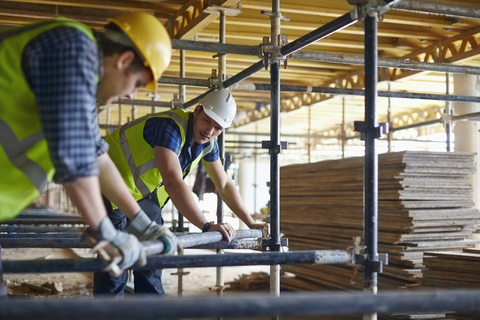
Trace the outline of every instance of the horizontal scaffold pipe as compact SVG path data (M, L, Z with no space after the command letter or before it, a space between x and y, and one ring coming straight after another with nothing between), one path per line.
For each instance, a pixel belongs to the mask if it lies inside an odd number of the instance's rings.
M166 77L164 76L159 79L158 83L162 84L183 85L195 86L204 87L209 87L210 85L210 81L208 80L198 79L186 78Z
M457 65L446 63L432 63L401 59L383 58L378 58L378 66L385 68L394 68L411 70L415 70L461 74L465 74L480 75L480 68L471 66ZM290 56L293 59L343 64L360 65L364 65L365 61L364 56L316 52L310 51L299 51Z
M214 91L213 89L212 89L200 95L186 103L184 103L182 107L183 109L187 109L192 106L194 106L200 102L200 100L210 93Z
M259 46L253 46L239 45L229 44L215 43L195 41L172 39L172 48L174 49L196 51L216 53L234 54L249 55L257 56L260 58L262 54Z
M227 317L232 318L277 317L335 316L358 315L376 313L382 314L405 313L436 313L450 311L467 313L480 310L480 290L425 290L381 292L377 294L342 292L284 293L280 296L274 296L268 293L252 293L218 297L213 296L167 297L162 299L146 297L122 300L102 298L92 299L32 300L0 300L0 318L12 320L58 320L62 319L78 320L82 319L97 320L134 320L138 319L151 320L162 318L216 318Z
M3 224L10 224L8 225L17 224L50 224L85 224L83 218L79 216L72 216L61 214L54 213L50 214L46 214L42 213L41 214L27 213L28 214L20 213L16 218L0 222Z
M400 127L395 127L390 129L392 132L397 131L426 126L433 125L445 122L445 120L440 118L441 119L437 119L429 121L418 123ZM456 115L451 117L451 121L456 122L454 121L459 121L472 120L479 121L480 119L480 112L476 112L476 113L465 114L461 115Z
M25 226L0 226L0 232L11 233L49 233L54 232L59 233L57 232L68 233L76 233L80 232L85 228L69 227L65 227L57 226L59 227L51 226Z
M48 233L36 234L30 233L20 234L0 234L0 243L3 248L85 248L92 246L82 240L82 234L78 233ZM184 248L188 248L213 243L226 243L226 241L222 241L223 237L219 231L211 231L213 232L184 234L177 234L178 242ZM233 238L234 239L263 238L262 230L258 229L247 229L245 230L237 230ZM148 254L150 255L163 252L163 242L158 241L146 241L142 242Z
M390 91L378 91L378 96L381 97L395 98L429 100L448 101L480 103L480 97L474 96L445 95L421 93L400 92ZM299 86L297 85L280 85L280 90L283 92L292 92L315 93L338 95L350 95L365 96L365 90L361 89L336 88L326 87ZM271 91L271 84L254 83L251 87L258 91Z
M136 100L122 99L121 101L114 103L117 104L128 105L145 106L149 106L164 107L169 108L173 107L171 102L167 102L150 100Z
M480 8L472 6L464 6L457 4L453 4L441 2L429 1L421 0L423 1L415 0L402 0L397 3L393 4L391 8L393 9L409 11L414 11L418 13L425 13L445 15L458 17L475 18L480 19Z
M354 18L353 11L335 19L313 31L282 47L280 51L282 55L288 55L293 53L308 45L352 24L353 24L358 20ZM249 77L264 68L264 61L262 60L244 70L223 82L224 89Z
M480 75L480 67L460 65L445 63L434 63L401 59L383 58L378 58L378 67L391 68L451 73L458 74L467 74ZM299 50L287 57L290 59L312 61L340 64L364 65L365 61L364 56L308 51ZM226 44L186 41L188 40L173 40L179 43L184 43L192 50L223 53L232 53L256 56L261 57L262 53L259 46L230 45ZM171 77L162 77L158 83L175 84L190 84L196 86L203 86L208 87L210 84L208 80L179 78Z
M274 252L237 254L227 255L211 255L149 256L146 265L142 267L136 265L132 266L134 270L152 270L168 268L187 268L229 266L265 265L288 264L350 264L354 262L351 251L333 250L312 250L310 251ZM90 272L101 271L107 264L103 261L99 259L61 259L55 260L14 260L2 261L3 269L3 273L52 273L75 272Z

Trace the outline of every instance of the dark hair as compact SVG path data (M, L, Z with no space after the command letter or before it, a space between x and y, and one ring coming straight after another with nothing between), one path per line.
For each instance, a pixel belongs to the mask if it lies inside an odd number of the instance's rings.
M104 56L108 57L117 54L121 54L127 51L132 51L135 56L132 62L131 67L134 71L140 71L145 69L150 71L150 69L144 65L144 60L142 56L138 53L136 48L124 45L113 41L105 37L103 33L98 33L97 36L98 41L101 48ZM123 32L119 27L112 23L109 23L105 28L105 30L110 30L116 32Z

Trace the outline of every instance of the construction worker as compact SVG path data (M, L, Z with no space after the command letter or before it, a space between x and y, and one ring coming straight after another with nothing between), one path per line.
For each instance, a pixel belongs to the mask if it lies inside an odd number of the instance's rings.
M116 102L123 98L132 98L137 88L143 87L156 92L156 83L171 60L171 41L163 25L152 15L138 12L125 14L109 21L104 33L94 34L92 30L83 24L64 18L57 18L1 31L0 37L0 177L0 221L13 218L36 198L48 182L53 180L62 183L69 197L89 225L87 234L94 244L102 240L117 249L117 258L121 258L116 270L122 271L137 261L141 264L146 264L144 250L137 237L117 230L109 220L101 197L102 193L131 218L143 211L131 195L107 152L109 146L101 139L97 119L97 101L103 105ZM168 241L172 235L157 225L151 223L137 233L152 237L164 235Z
M224 170L218 155L218 145L215 138L225 129L230 127L236 112L236 102L228 91L213 91L203 98L193 112L188 112L182 109L147 115L126 124L116 130L105 139L110 145L109 153L118 168L130 191L144 210L145 214L139 215L128 221L120 208L111 207L108 214L118 229L130 231L152 220L162 224L161 209L171 197L175 206L183 216L204 232L211 231L220 231L229 243L235 234L234 228L228 223L213 224L207 220L197 205L190 189L183 179L201 160L216 188L220 196L234 213L250 228L263 228L267 223L255 223L252 217L247 212L237 188ZM134 288L136 294L164 294L161 282L161 270L141 272L134 271ZM119 297L123 296L128 276L113 278L104 273L94 273L94 294L114 294Z

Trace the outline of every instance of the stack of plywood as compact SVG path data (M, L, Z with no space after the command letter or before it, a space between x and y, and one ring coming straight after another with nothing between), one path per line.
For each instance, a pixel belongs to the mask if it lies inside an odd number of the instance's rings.
M392 289L418 285L422 275L423 251L460 251L464 248L473 247L476 242L467 238L476 230L480 215L473 207L471 186L467 178L475 172L473 153L407 152L379 154L379 252L389 254L389 264L379 276L379 289ZM364 158L348 158L340 160L324 161L316 163L286 166L280 169L280 194L281 230L289 240L290 250L327 249L345 249L353 244L352 237L363 237L363 176ZM284 266L285 270L294 273L297 277L286 277L282 284L285 289L315 290L328 289L350 290L363 288L363 277L361 273L356 274L349 266L302 266Z
M429 288L480 288L480 249L464 249L463 252L425 252L424 257L425 270L423 272L422 287Z
M423 278L420 287L433 289L440 288L457 288L480 289L480 249L463 249L463 252L424 252L424 262L425 268L423 271ZM480 312L474 313L456 313L448 314L448 317L457 320L476 320L480 319Z

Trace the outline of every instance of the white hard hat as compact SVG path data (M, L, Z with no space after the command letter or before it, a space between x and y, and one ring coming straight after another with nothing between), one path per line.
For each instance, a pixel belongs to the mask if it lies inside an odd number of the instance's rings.
M230 127L233 120L236 114L236 103L233 97L229 91L213 91L200 100L200 103L203 107L204 112L221 126L225 129Z

